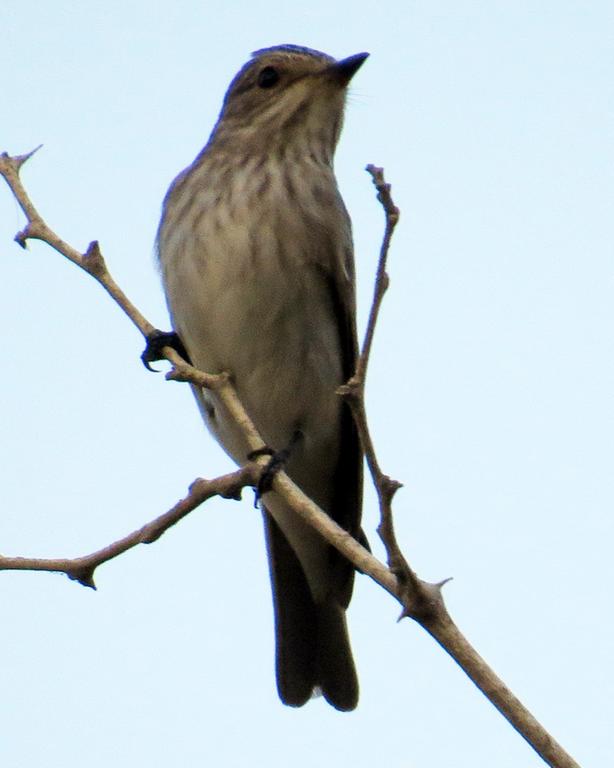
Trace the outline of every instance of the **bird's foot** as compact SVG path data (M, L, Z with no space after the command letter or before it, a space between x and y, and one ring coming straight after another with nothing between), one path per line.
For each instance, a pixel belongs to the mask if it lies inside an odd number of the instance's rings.
M266 493L271 490L273 480L276 474L284 469L287 463L293 449L302 436L300 430L296 430L293 435L288 446L284 449L279 451L272 450L268 445L250 452L247 456L248 460L253 460L261 456L266 455L270 456L269 461L263 470L256 488L255 489L255 495L254 506L258 507L261 497Z
M191 364L188 354L178 334L174 332L165 332L156 329L146 337L146 346L141 356L141 359L145 367L152 372L156 372L156 369L152 368L149 363L163 359L162 350L165 347L169 347L175 350L187 362Z
M266 493L271 490L273 480L275 475L284 468L289 456L289 450L275 451L268 446L264 446L249 453L247 457L250 461L262 456L270 456L269 461L263 469L258 484L254 490L255 495L254 502L254 507L258 507L262 496Z

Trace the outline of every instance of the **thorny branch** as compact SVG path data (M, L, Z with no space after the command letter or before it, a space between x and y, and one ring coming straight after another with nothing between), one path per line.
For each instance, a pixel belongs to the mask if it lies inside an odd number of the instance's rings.
M387 568L333 521L282 472L274 477L273 488L330 543L346 556L361 572L367 574L403 605L402 616L411 616L437 641L544 760L555 768L579 768L577 764L543 728L479 656L450 618L443 601L440 584L429 584L420 580L406 562L397 544L392 523L391 501L400 484L386 476L380 468L368 429L364 404L364 383L379 309L388 285L386 262L390 242L399 214L380 168L368 166L386 217L386 227L380 255L373 301L364 342L355 375L339 391L352 407L369 467L378 491L381 519L378 530L386 548L389 564ZM243 487L256 485L265 459L259 459L228 475L211 480L197 480L191 485L188 495L169 510L141 528L99 551L75 559L0 558L0 570L36 570L62 572L84 585L92 587L95 568L140 543L151 543L204 501L215 495L238 499ZM0 171L26 216L26 227L14 238L24 248L28 239L40 239L94 277L105 289L146 338L155 330L112 279L96 240L82 254L57 236L46 224L31 201L18 176L21 168L32 153L20 156L0 155ZM172 349L165 347L162 354L173 366L166 378L214 388L243 429L251 449L262 447L263 442L238 399L228 376L207 374L190 366Z
M231 499L240 499L242 489L247 485L252 485L258 482L260 470L256 464L251 463L234 472L211 480L198 479L192 483L187 496L176 503L171 509L140 528L109 545L88 555L71 559L63 558L48 558L0 557L0 570L32 570L65 573L70 579L75 580L85 586L95 589L94 572L98 566L120 555L139 544L149 544L158 540L163 533L211 497L216 496Z
M339 388L338 393L345 398L352 410L367 463L377 492L380 510L380 521L378 532L386 550L389 568L397 577L403 593L401 618L408 616L417 619L421 613L430 611L429 603L437 594L437 587L444 585L429 585L429 600L424 600L425 595L419 580L404 558L395 536L392 512L392 500L397 490L402 487L401 483L384 474L379 464L369 429L365 405L365 390L366 376L375 329L383 299L389 285L389 278L386 268L391 239L400 214L391 197L391 186L385 181L383 169L369 164L366 169L371 176L385 215L385 229L379 257L373 297L362 349L358 359L355 373L346 384Z

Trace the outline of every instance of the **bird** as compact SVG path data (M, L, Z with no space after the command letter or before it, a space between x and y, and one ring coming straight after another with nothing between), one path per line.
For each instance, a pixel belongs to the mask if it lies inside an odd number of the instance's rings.
M339 191L333 167L334 154L341 133L348 85L369 54L359 53L339 60L308 47L286 44L257 50L232 80L206 146L170 186L163 203L156 245L171 322L194 366L209 373L228 372L245 409L268 447L285 456L284 468L290 478L335 521L359 540L365 541L360 525L362 498L362 451L350 408L335 391L354 374L358 351L356 323L355 272L351 221ZM358 705L359 685L345 618L354 584L354 567L270 489L261 496L273 599L276 645L275 663L278 694L283 703L297 708L318 694L339 711L351 711ZM248 461L249 445L213 391L193 387L207 428L238 465Z

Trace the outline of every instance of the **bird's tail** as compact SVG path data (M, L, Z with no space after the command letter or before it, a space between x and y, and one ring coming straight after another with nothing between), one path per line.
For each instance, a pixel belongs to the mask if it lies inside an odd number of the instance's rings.
M316 674L318 685L327 701L338 710L350 711L356 708L359 694L358 680L348 636L345 609L337 603L331 600L315 607L316 625Z
M298 559L272 516L265 510L264 518L268 544L276 630L276 674L278 691L281 699L286 705L298 707L303 705L319 690L331 705L342 711L354 710L358 700L358 682L349 641L344 607L332 597L320 604L315 603Z

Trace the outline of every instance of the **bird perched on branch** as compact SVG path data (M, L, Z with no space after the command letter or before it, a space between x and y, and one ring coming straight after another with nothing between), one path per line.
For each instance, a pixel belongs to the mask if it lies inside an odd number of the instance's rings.
M336 183L332 161L342 126L347 86L369 54L361 53L338 61L325 54L292 44L257 51L229 85L218 121L203 151L174 181L164 201L157 241L164 285L173 325L195 366L210 373L230 372L242 403L268 446L288 454L284 468L295 483L341 526L359 538L362 485L362 457L356 430L349 408L335 392L354 372L357 353L354 268L351 223ZM262 497L274 603L277 685L282 702L299 707L319 691L338 710L354 710L358 700L358 683L344 616L353 591L354 567L270 490ZM245 463L250 449L213 391L197 389L196 395L202 415L215 437L238 464Z

